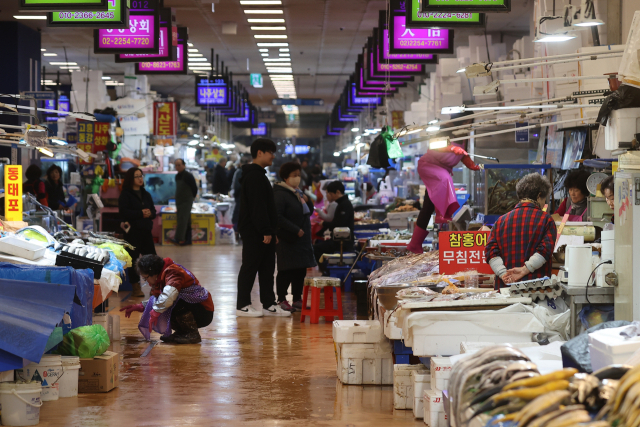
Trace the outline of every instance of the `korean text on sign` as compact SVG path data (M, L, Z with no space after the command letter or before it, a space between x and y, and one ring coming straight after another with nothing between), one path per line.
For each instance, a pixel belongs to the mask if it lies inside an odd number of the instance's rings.
M486 231L467 231L463 232L443 232L439 233L439 261L441 274L455 274L470 270L475 270L481 273L491 274L492 271L485 258L485 248L488 241L490 232Z
M4 177L5 183L5 216L8 221L22 221L22 212L23 208L22 203L22 166L18 165L7 165L5 168L5 173Z

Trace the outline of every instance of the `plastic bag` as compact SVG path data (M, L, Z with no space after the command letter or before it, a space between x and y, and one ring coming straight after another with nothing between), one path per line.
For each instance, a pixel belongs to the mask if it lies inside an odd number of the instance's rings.
M614 305L600 305L596 306L588 305L582 308L579 314L580 321L585 329L588 329L605 322L607 322L615 320L614 311Z
M90 325L73 329L65 336L56 353L69 356L77 356L81 358L91 358L102 355L108 349L110 342L107 332L102 325Z
M387 151L389 158L394 159L404 157L404 155L397 139L393 137L393 133L390 127L387 127L386 131L383 131L381 134L386 143Z
M120 245L113 243L103 243L97 246L98 247L104 249L108 249L112 251L118 260L119 260L125 264L123 267L128 268L132 267L132 261L131 257L124 247Z
M229 228L223 227L217 224L216 225L216 232L215 241L216 245L228 244L229 245L235 245L236 242L235 237L235 233L233 228Z
M584 333L566 342L561 348L563 363L564 367L574 367L580 370L581 372L592 373L592 369L589 348L589 341L588 334L602 329L615 328L630 325L632 322L624 321L614 321L602 323L589 329Z

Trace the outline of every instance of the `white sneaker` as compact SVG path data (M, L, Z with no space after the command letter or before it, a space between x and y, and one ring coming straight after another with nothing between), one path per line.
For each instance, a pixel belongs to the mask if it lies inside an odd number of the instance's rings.
M272 316L287 317L291 316L291 312L283 310L280 306L276 305L272 305L269 309L264 309L263 307L262 314L265 316Z
M259 310L255 308L250 305L249 305L241 309L237 310L236 311L236 316L239 317L263 317L263 313Z

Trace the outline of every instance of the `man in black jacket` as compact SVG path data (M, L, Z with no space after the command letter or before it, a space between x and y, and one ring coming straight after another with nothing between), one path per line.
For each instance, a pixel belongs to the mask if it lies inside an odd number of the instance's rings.
M191 211L198 189L195 179L191 173L186 170L186 166L184 160L179 158L175 162L175 168L177 172L175 179L176 185L176 190L175 197L177 212L177 225L173 242L181 246L191 244Z
M276 258L275 252L277 224L278 218L271 184L267 178L265 168L272 165L276 146L274 142L265 138L259 138L252 143L251 147L252 163L242 166L240 208L238 229L243 242L242 263L238 278L237 308L236 315L247 317L278 316L291 316L290 312L282 310L277 304L274 289L274 277ZM257 310L251 306L251 293L257 273L258 274L262 310Z
M333 220L324 224L326 228L333 233L334 228L348 227L351 231L351 240L343 244L343 250L346 252L352 251L354 247L353 241L354 239L354 208L347 195L345 195L345 186L339 181L333 181L326 186L328 202L336 201L337 205ZM314 245L314 253L318 264L320 257L324 254L329 254L338 253L340 249L340 243L332 239L319 242Z
M214 170L213 185L212 192L215 194L222 194L226 195L229 191L229 185L227 177L227 172L225 167L227 162L227 158L222 157L219 161Z

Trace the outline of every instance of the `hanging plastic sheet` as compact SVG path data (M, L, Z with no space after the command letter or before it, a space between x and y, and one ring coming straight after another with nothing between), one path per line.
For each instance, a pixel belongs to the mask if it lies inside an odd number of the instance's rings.
M76 270L71 267L64 267L21 265L6 263L0 263L0 279L5 279L38 282L43 283L60 284L71 285L75 287L75 293L74 302L69 313L71 318L72 328L93 324L92 323L94 288L94 282L93 271L89 269L83 270Z
M45 350L49 337L66 312L70 310L73 303L75 292L74 286L61 284L54 284L0 279L0 371L23 368L23 358L33 362L39 362Z

